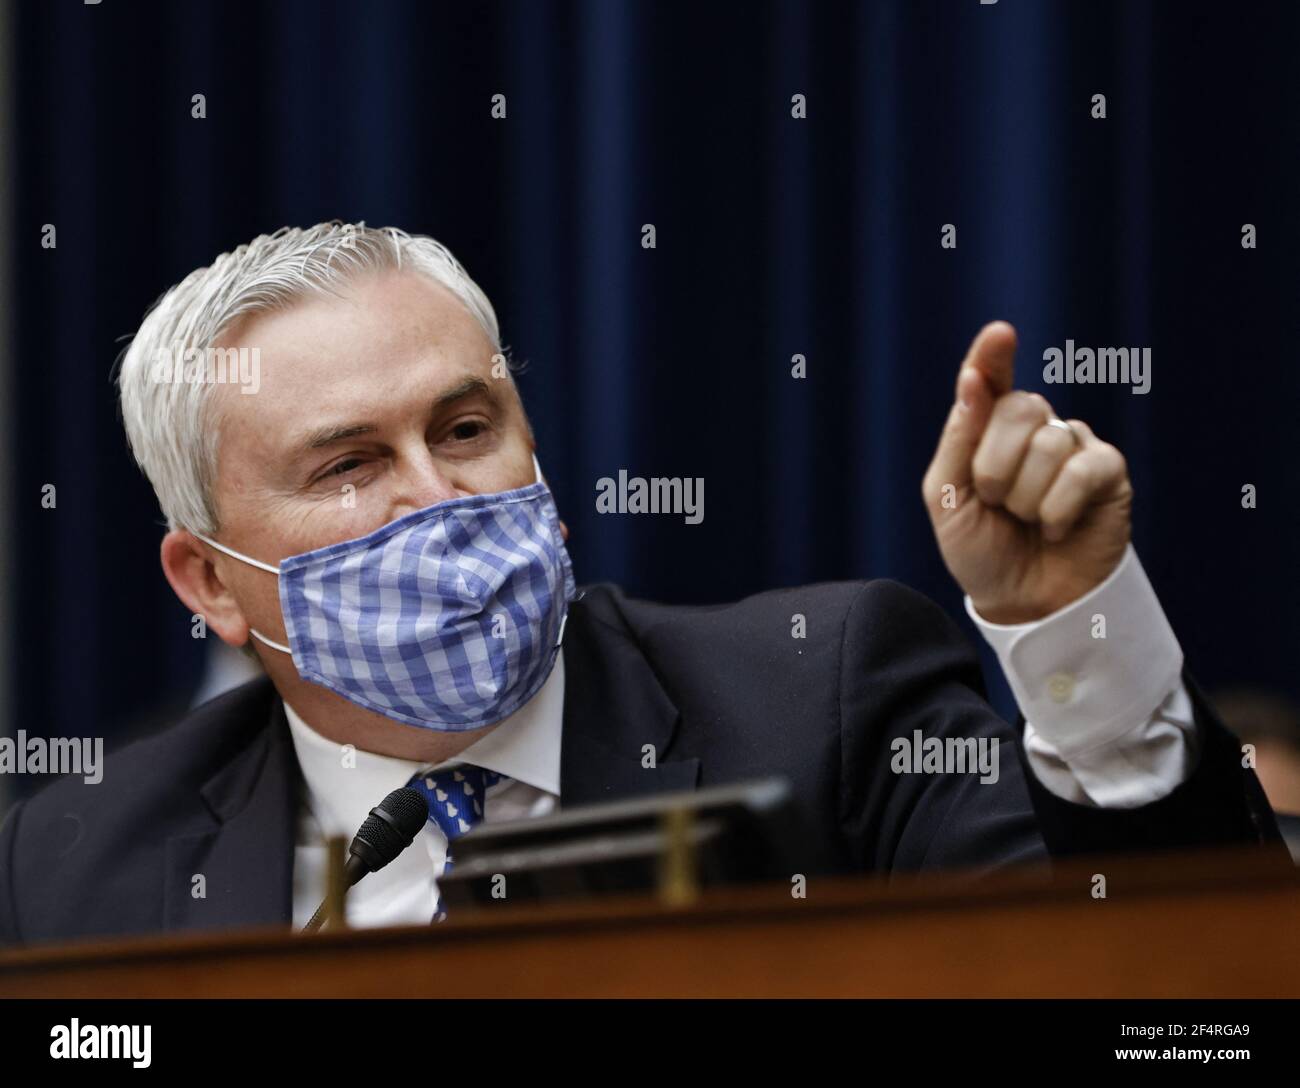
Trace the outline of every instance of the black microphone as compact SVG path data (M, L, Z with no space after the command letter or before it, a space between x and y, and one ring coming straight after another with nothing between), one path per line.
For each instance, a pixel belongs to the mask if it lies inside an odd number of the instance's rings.
M352 841L344 871L345 889L352 887L366 875L387 865L409 846L428 820L428 804L424 794L411 786L391 791L379 805L373 808ZM327 900L322 903L302 932L314 932L324 923Z

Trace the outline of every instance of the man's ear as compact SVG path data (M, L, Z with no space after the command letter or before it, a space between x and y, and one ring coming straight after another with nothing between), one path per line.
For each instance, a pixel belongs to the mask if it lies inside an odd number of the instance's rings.
M208 558L206 546L189 532L178 529L166 533L161 545L161 561L164 573L174 592L193 614L203 615L207 625L226 643L237 648L246 644L249 638L249 626L229 589L221 579L213 561Z
M569 536L569 531L564 521L560 519L559 524L563 540L567 543Z

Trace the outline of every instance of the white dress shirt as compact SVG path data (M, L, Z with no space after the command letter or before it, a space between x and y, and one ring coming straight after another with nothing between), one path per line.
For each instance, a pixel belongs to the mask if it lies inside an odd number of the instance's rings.
M436 764L426 764L345 747L318 734L286 703L285 709L306 789L298 823L293 873L293 925L298 930L312 917L324 896L327 836L340 835L350 842L372 808L391 791L405 786L414 775L468 763L508 776L486 790L483 821L521 819L550 813L559 796L565 672L562 652L544 684L530 701L452 759ZM384 868L365 877L346 896L348 924L355 927L430 923L437 903L436 878L443 872L447 851L447 837L429 820L412 845Z
M966 609L996 653L1026 722L1024 737L1030 770L1054 794L1077 803L1118 808L1137 807L1167 794L1186 778L1196 752L1192 701L1181 682L1182 652L1131 545L1112 575L1083 598L1039 621L1013 626L991 624L979 617L966 597ZM432 766L342 746L316 733L287 703L285 709L306 789L298 823L293 875L293 928L300 929L316 910L324 894L326 836L340 835L350 841L374 805L415 776L467 762L507 776L486 791L483 822L535 817L551 811L558 801L565 676L562 652L550 676L533 698L490 733L452 759ZM448 842L431 820L410 847L383 869L364 878L347 896L348 923L355 927L430 923L437 903L437 879L445 864ZM1094 617L1104 617L1105 638L1093 637L1101 628Z

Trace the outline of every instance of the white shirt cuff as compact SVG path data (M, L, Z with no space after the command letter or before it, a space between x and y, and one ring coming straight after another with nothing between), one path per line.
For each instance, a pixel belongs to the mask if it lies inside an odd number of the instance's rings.
M1013 625L991 624L978 615L968 595L965 609L995 652L1026 722L1026 753L1036 777L1054 793L1069 800L1109 807L1135 807L1167 794L1186 777L1194 751L1195 729L1191 704L1180 681L1183 653L1131 544L1118 565L1106 580L1075 602L1036 622Z

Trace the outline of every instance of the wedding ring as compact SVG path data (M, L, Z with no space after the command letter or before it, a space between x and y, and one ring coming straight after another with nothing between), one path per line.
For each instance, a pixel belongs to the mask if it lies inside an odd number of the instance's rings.
M1078 434L1072 426L1067 422L1058 418L1052 418L1047 421L1046 425L1058 428L1063 430L1073 438L1076 448L1081 447L1082 442Z

